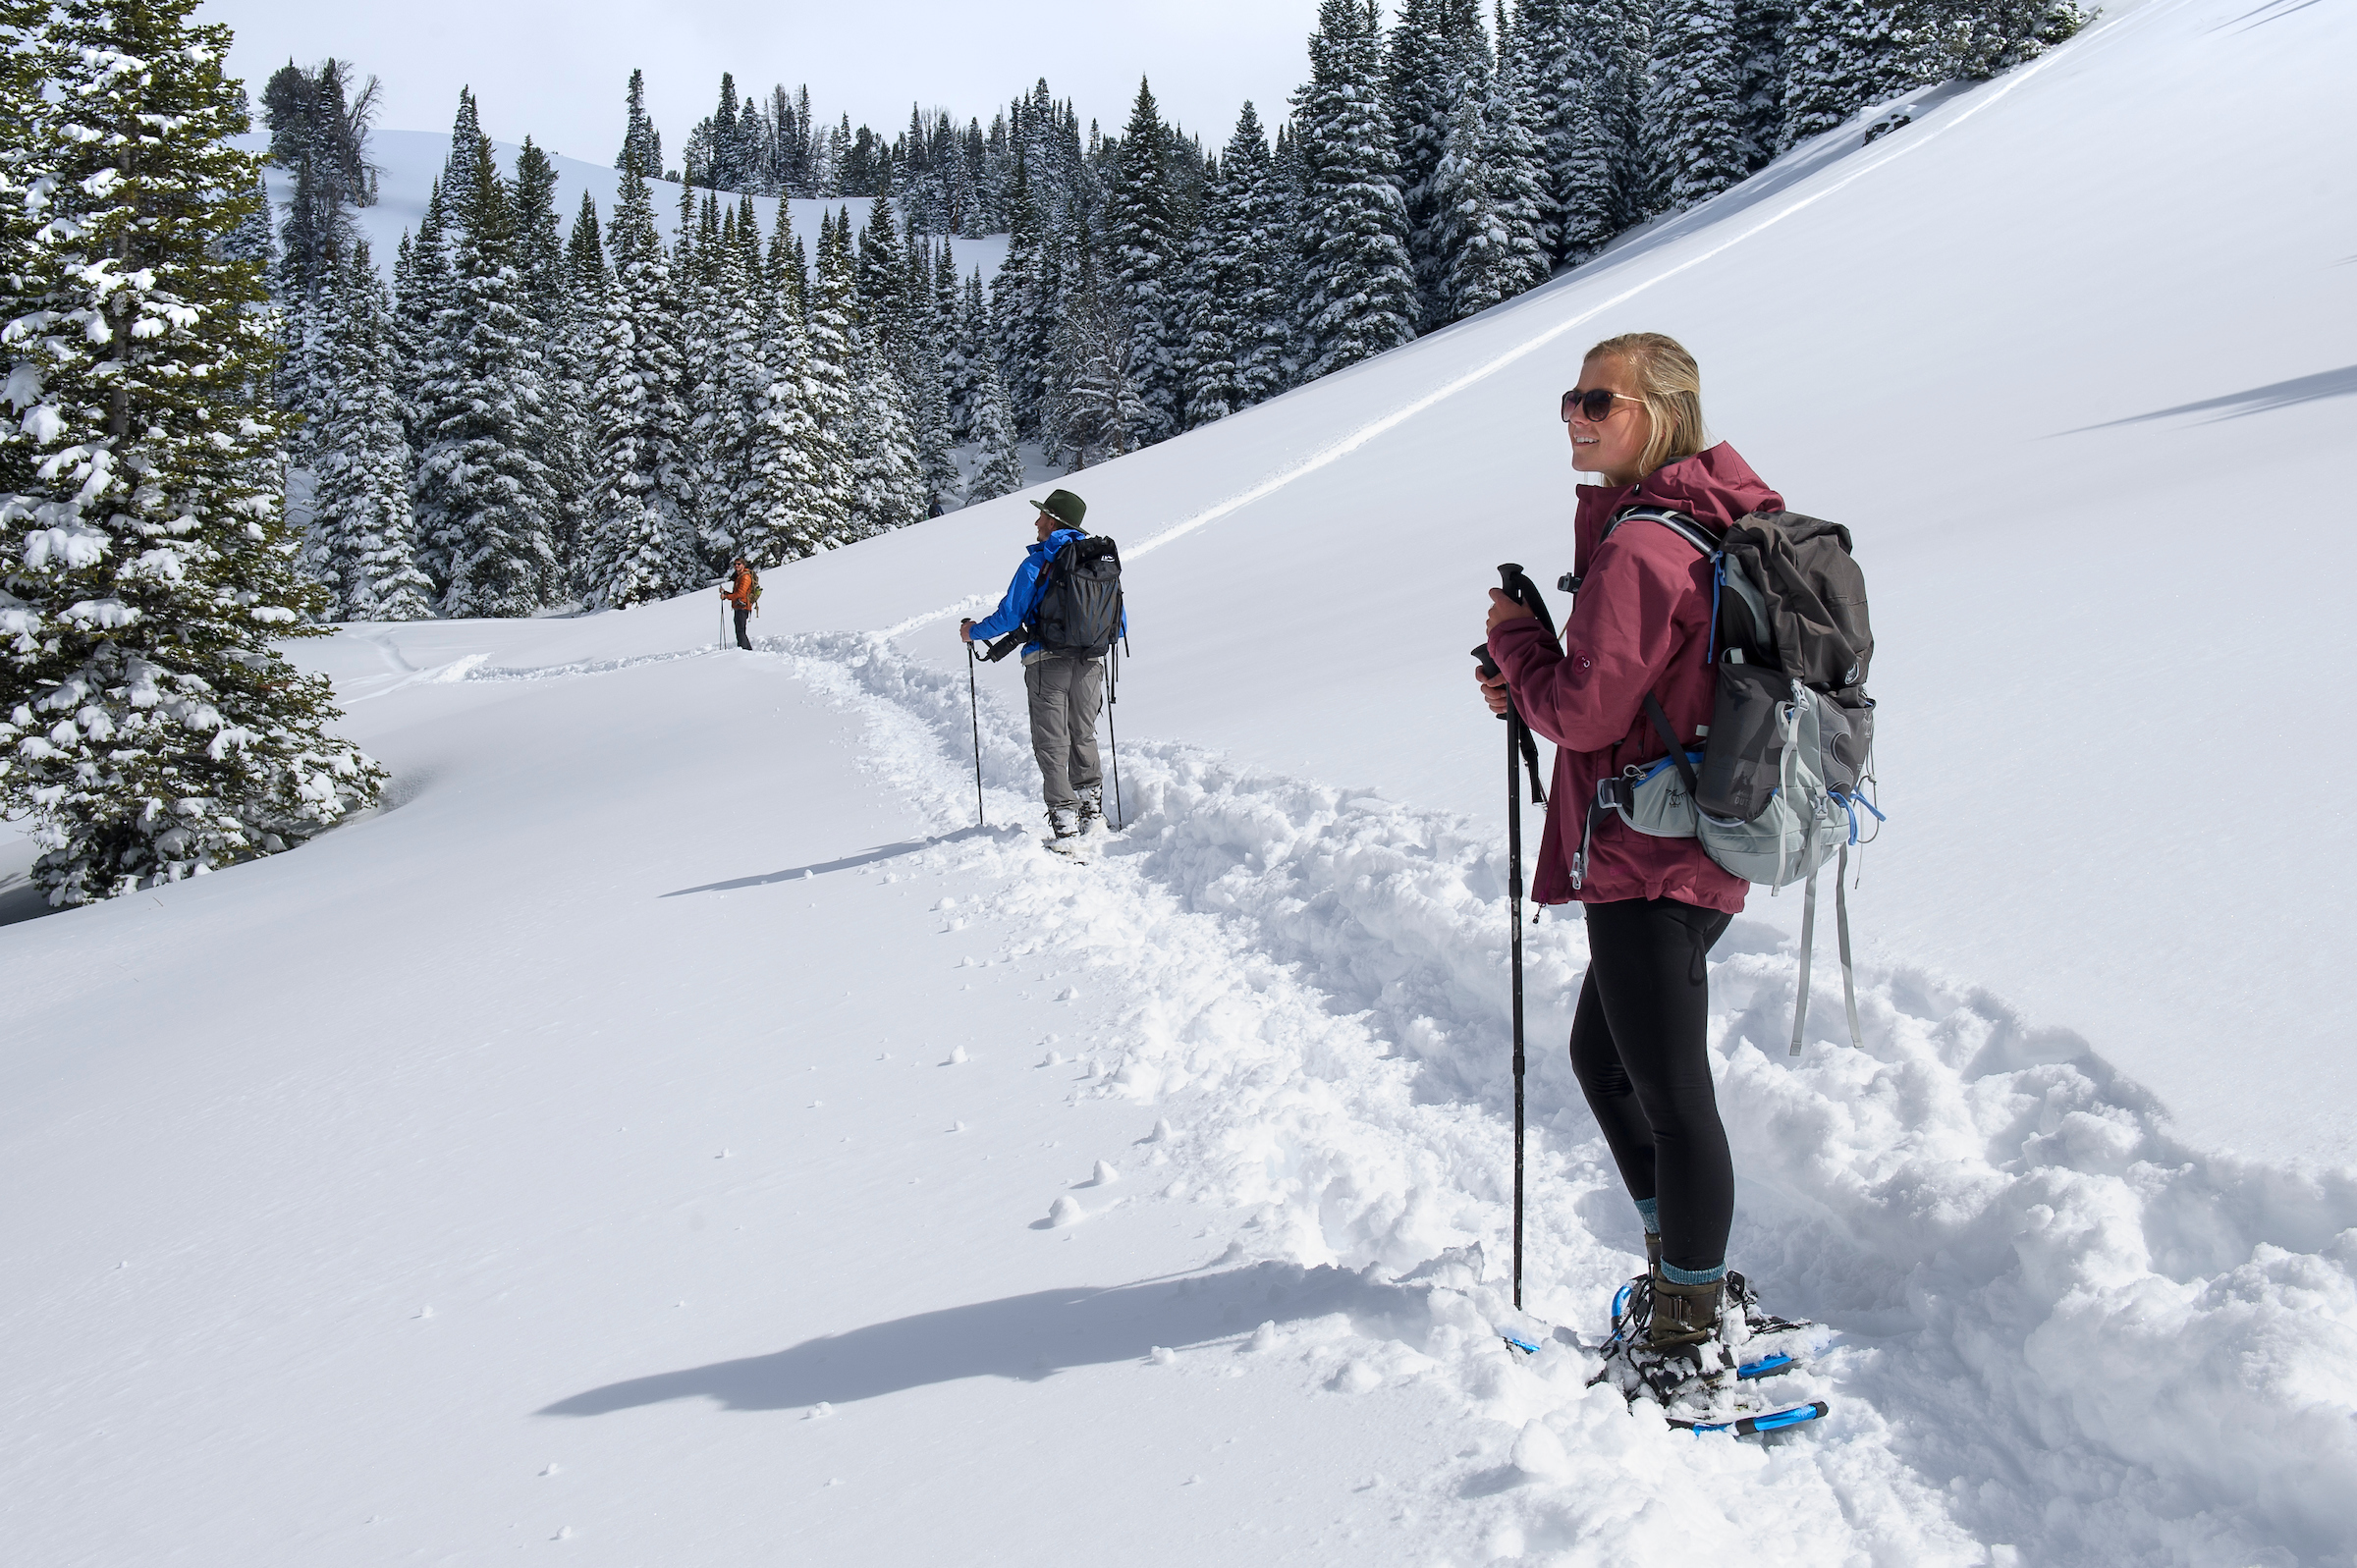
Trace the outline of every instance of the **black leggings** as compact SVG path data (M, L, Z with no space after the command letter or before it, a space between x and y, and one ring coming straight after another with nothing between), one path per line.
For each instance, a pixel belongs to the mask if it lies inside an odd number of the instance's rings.
M1732 1162L1716 1105L1706 1042L1708 1014L1707 953L1732 917L1665 897L1586 904L1584 911L1591 959L1580 994L1569 1043L1570 1061L1633 1200L1657 1199L1664 1262L1682 1270L1704 1271L1722 1267L1733 1210Z

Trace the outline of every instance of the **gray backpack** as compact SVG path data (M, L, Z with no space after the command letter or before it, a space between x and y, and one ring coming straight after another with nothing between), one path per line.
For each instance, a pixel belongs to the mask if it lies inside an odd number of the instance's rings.
M1705 655L1717 673L1713 719L1684 743L1651 693L1644 705L1669 754L1600 782L1573 863L1573 887L1580 886L1599 814L1613 811L1632 830L1658 837L1693 837L1725 870L1774 890L1805 880L1798 989L1790 1054L1799 1054L1806 1012L1819 867L1835 858L1836 921L1848 1024L1853 1044L1860 1043L1843 881L1849 847L1869 840L1884 815L1871 799L1874 703L1863 690L1873 648L1863 577L1851 556L1849 533L1839 525L1790 513L1752 514L1717 538L1687 515L1663 509L1635 508L1617 515L1605 534L1631 520L1652 520L1678 534L1713 563L1714 616Z

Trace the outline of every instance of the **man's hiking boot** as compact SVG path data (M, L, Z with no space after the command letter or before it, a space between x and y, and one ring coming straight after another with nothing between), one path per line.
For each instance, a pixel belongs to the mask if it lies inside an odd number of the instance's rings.
M1092 786L1078 791L1078 818L1081 832L1103 831L1107 825L1102 806L1102 786Z
M1077 808L1069 806L1052 807L1047 813L1053 836L1046 846L1056 850L1069 852L1077 851L1083 835L1081 817Z

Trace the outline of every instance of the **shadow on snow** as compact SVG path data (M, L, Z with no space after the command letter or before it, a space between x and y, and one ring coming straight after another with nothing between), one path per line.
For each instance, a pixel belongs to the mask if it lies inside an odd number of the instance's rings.
M1364 1320L1388 1318L1421 1306L1421 1292L1336 1268L1266 1263L1211 1274L1189 1274L1111 1287L1064 1287L920 1314L809 1340L776 1353L641 1378L587 1390L545 1407L541 1415L593 1416L687 1398L710 1398L726 1409L765 1411L855 1402L939 1383L987 1376L1035 1383L1069 1369L1146 1359L1155 1347L1197 1346L1249 1333L1264 1322L1289 1323L1343 1313Z

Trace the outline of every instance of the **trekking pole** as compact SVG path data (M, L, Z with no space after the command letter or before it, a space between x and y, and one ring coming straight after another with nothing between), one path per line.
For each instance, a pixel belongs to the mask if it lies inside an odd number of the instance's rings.
M1113 710L1118 702L1118 654L1109 646L1108 653L1109 676L1106 715L1114 790L1115 831L1123 830L1121 791L1118 758L1118 729L1115 723Z
M1507 724L1507 767L1509 868L1511 1066L1514 1090L1511 1299L1515 1310L1521 1310L1524 1225L1525 1068L1525 1018L1521 929L1522 886L1520 773L1526 768L1535 803L1546 804L1539 779L1535 739L1509 697L1505 711L1497 716ZM1500 566L1503 592L1527 608L1553 632L1554 622L1539 592L1517 563ZM1473 650L1484 676L1495 676L1499 672L1485 641Z
M984 809L978 725L978 699L975 682L975 658L971 638L966 638L965 643L968 655L969 678L969 713L972 721L977 798L977 827L987 827Z

